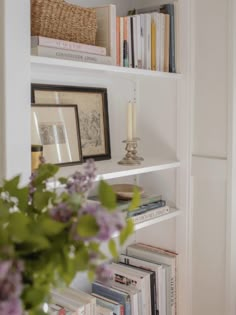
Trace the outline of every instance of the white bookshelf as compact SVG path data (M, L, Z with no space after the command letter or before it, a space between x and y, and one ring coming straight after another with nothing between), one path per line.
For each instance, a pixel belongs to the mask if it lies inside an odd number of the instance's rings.
M4 32L9 36L0 36L0 57L2 47L4 47L4 72L2 78L5 84L0 97L4 105L4 115L1 115L1 126L6 126L0 142L4 144L0 149L0 175L9 177L21 172L26 180L30 175L30 83L100 87L106 87L108 92L111 148L112 160L97 162L98 174L97 179L125 181L134 175L139 184L152 193L160 194L176 207L168 214L152 220L146 221L135 226L135 238L157 246L162 246L179 253L177 300L177 315L191 315L191 231L190 188L191 166L190 162L191 126L191 115L189 95L190 86L189 75L190 54L189 50L191 37L188 32L189 20L189 0L178 0L179 8L178 20L179 24L178 44L181 74L164 73L138 69L129 69L120 67L85 63L48 58L30 56L30 0L2 0L7 9L2 10L0 5L0 16L5 22ZM126 136L125 125L124 121L126 117L126 105L134 95L134 88L137 92L137 124L140 138L139 151L145 160L140 166L130 167L121 166L116 163L124 156L124 145L122 141ZM127 8L142 6L144 1L134 0L115 0L120 12L126 12ZM81 170L83 166L61 167L59 176L68 176L77 170ZM160 2L157 0L146 0L144 6L152 6ZM98 0L96 4L110 3L110 1ZM74 3L83 4L78 0L73 0ZM94 1L85 1L89 4L93 5ZM16 134L12 135L12 125Z

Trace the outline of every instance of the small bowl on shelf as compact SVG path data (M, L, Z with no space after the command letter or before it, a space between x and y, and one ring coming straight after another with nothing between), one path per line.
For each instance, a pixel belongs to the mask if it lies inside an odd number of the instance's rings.
M138 190L141 196L144 192L143 188L139 186L130 184L115 184L111 186L114 191L116 195L118 200L131 200L133 197L134 193L134 189L138 189Z

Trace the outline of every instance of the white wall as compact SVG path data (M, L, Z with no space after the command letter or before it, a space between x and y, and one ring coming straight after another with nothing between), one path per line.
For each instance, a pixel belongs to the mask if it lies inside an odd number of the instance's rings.
M194 113L193 150L195 156L193 166L193 248L193 315L224 315L225 291L225 256L226 234L226 179L227 137L227 75L227 54L228 14L227 0L195 0L194 4L195 52L195 78ZM211 172L206 172L204 166L209 170L211 166Z

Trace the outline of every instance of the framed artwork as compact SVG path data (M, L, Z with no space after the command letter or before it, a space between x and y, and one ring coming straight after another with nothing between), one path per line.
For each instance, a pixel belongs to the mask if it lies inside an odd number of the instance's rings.
M57 164L61 166L79 164L83 162L80 135L78 110L76 105L59 105L37 104L32 104L31 109L31 140L32 144L43 144L43 154L47 163Z
M95 160L105 160L111 158L109 124L108 106L107 95L107 89L103 88L92 88L69 86L50 85L32 84L32 103L49 104L73 104L77 106L79 117L80 132L81 138L82 154L84 159L92 158Z

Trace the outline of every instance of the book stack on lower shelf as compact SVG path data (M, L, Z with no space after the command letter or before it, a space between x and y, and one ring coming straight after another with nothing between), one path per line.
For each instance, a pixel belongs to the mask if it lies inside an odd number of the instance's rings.
M110 267L112 274L110 281L106 284L98 282L92 283L92 290L91 294L68 288L52 292L52 302L49 306L50 314L81 315L154 315L176 315L176 282L177 254L168 250L140 243L138 243L128 246L125 255L120 255L118 262L111 263Z

